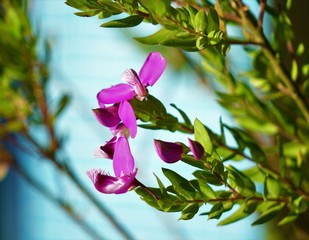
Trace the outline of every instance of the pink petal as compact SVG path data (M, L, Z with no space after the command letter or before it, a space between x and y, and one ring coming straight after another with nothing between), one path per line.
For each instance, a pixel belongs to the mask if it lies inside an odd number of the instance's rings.
M174 163L178 161L182 158L183 148L184 147L180 144L179 143L167 142L155 139L154 142L155 149L157 153L162 160L167 163Z
M198 160L202 158L205 152L203 147L199 142L195 141L194 141L188 138L189 143L189 147L195 159Z
M110 128L113 127L117 126L120 122L120 119L118 115L118 111L119 107L117 106L109 106L111 107L93 109L93 112L96 118L102 125Z
M118 84L114 86L112 86L109 88L101 90L97 95L97 99L98 99L100 105L103 104L109 104L118 103L124 100L128 100L132 99L135 95L135 92L133 87L128 84Z
M134 167L134 159L131 153L128 141L125 137L120 137L117 142L115 148L114 156L113 161L113 167L116 177L119 177L124 174L125 175L129 175L133 173Z
M136 117L133 109L131 105L128 101L122 101L120 104L118 113L120 118L125 126L129 129L131 137L133 138L136 136L137 132L137 128Z
M159 79L163 72L166 66L166 61L161 54L162 53L157 52L153 52L148 55L148 56L146 60L139 73L139 77L141 82L145 87L149 86L153 86L158 79Z

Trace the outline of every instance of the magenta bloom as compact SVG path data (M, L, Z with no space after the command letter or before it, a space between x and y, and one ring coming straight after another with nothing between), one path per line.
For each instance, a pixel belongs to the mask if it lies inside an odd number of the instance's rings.
M119 109L119 104L115 104L115 105L107 107L103 107L95 109L93 109L93 112L95 116L99 123L106 127L112 128L118 125L121 121L121 120L118 113Z
M166 61L159 52L151 52L148 56L138 75L133 69L128 69L123 73L122 78L127 84L118 84L109 88L101 90L97 95L97 98L100 104L110 104L119 103L125 100L132 100L135 95L137 99L142 100L148 95L147 88L149 86L153 86L162 74L166 66Z
M114 159L114 154L117 142L122 137L128 138L130 134L128 129L124 126L125 125L121 123L114 129L112 129L112 133L115 135L110 140L100 147L97 152L96 150L96 156L99 157L110 159Z
M106 172L96 169L90 170L86 173L92 181L95 187L99 192L107 194L115 193L116 194L120 194L125 193L130 190L138 186L138 182L135 178L137 173L137 169L134 169L134 159L131 153L128 141L125 137L120 137L115 145L115 149L113 161L113 167L115 176L109 176Z
M167 142L155 139L154 142L155 149L157 153L162 160L167 163L174 163L180 160L182 156L183 150L183 146L179 143Z
M124 100L124 101L120 102L120 104L115 104L111 106L98 108L97 109L93 109L93 112L97 120L104 126L109 127L112 131L122 122L124 126L128 129L129 129L130 135L133 139L136 135L137 131L137 126L136 119L133 108L129 102ZM105 105L100 105L103 106Z

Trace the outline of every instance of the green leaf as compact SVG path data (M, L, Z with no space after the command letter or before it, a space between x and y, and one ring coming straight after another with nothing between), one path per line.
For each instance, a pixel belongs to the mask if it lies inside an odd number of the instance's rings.
M161 206L159 204L157 199L147 191L143 188L142 187L138 187L137 189L136 187L134 191L139 195L140 195L142 200L146 202L146 203L152 207L157 208L155 209L161 210ZM160 190L158 189L151 188L152 191L158 196L160 196Z
M220 178L219 178L211 172L209 171L197 170L193 172L193 175L199 180L201 180L212 185L218 186L222 186L223 184Z
M231 202L219 202L214 205L208 213L200 214L203 215L208 215L208 220L213 219L219 219L224 212L228 211L233 207L233 203Z
M68 0L65 2L67 5L80 10L83 11L88 11L94 8L94 7L98 7L96 0Z
M222 39L218 44L214 45L214 48L220 55L225 56L226 56L230 49L230 44L224 39Z
M309 63L305 64L302 66L302 72L304 76L308 76L309 72ZM308 80L304 83L304 84L308 83Z
M198 10L193 7L190 5L189 4L186 8L187 12L188 11L190 18L190 22L191 26L195 26L195 18L198 11Z
M204 36L200 37L199 37L196 42L196 48L197 46L198 50L202 50L208 47L209 43L208 45L209 41L208 43L208 38Z
M190 33L181 31L182 30L176 30L172 32L174 32L174 35L170 35L170 37L160 42L161 45L166 46L177 47L182 48L189 51L194 51L196 48L196 36Z
M255 220L252 224L253 226L257 225L262 224L271 220L277 216L277 215L281 210L284 206L284 204L277 204L273 206L272 206L262 213L259 218Z
M157 1L149 0L139 0L139 3L146 9L147 9L152 18L154 19L159 23L163 24L167 22L166 18L164 18L165 15L169 15L171 11L171 0L155 0Z
M234 151L224 146L220 146L215 149L215 150L222 159L223 162L228 160L239 161L243 160L244 158L244 156L238 154Z
M292 60L291 73L291 77L293 81L297 81L296 80L298 76L298 67L297 63L295 59Z
M195 140L199 142L204 148L205 152L210 155L212 155L213 151L213 145L209 135L206 129L202 123L196 118L194 122L194 134Z
M171 12L169 17L168 15L168 19L171 19L172 24L175 25L180 26L180 28L191 28L190 21L190 15L188 11L184 8L182 7L178 7L180 8L170 8ZM177 26L172 26L175 27Z
M255 166L252 167L244 170L241 172L244 174L252 180L252 181L260 183L264 183L265 177L265 173L264 173L261 171L260 171L259 167Z
M301 42L301 44L300 42L297 48L296 53L299 57L300 56L305 52L305 48L304 43Z
M298 215L296 214L290 214L288 215L281 220L280 221L278 224L278 226L281 226L288 223L295 221L298 217Z
M187 205L182 211L181 218L180 216L179 220L188 220L193 218L198 211L199 209L199 205L196 203L191 203Z
M169 104L178 111L181 115L187 125L192 126L192 124L189 118L184 111L180 109L174 104Z
M208 22L207 31L208 33L212 31L219 30L219 17L215 9L214 8L210 8L207 16L208 18Z
M207 34L207 39L208 37L209 42L211 45L215 45L219 43L222 39L223 35L223 32L219 30L214 30L212 31Z
M162 102L153 96L149 94L147 97L147 99L143 101L141 101L147 105L144 107L150 108L150 109L154 114L159 115L166 115L167 112Z
M159 178L159 177L154 174L156 178L158 184L162 195L165 196L167 196L167 191L166 191L165 187L162 182Z
M170 115L166 115L168 116L164 119L161 119L154 122L156 126L160 129L164 129L168 130L172 132L175 132L177 130L178 126L178 122L177 118L174 117Z
M140 101L134 98L130 102L133 108L137 118L140 118L142 121L147 122L151 119L156 119L157 117L161 117L166 116L167 113L165 108L163 104L156 98L151 95L147 95L147 100Z
M228 180L233 188L236 188L242 195L246 196L250 196L256 192L255 184L252 182L250 178L245 175L241 172L237 170L237 169L230 165L230 166L227 167L228 171Z
M266 175L265 177L264 190L264 194L266 198L271 197L279 197L281 192L281 186L280 182L276 179L275 179L270 175Z
M188 200L192 200L195 198L196 190L190 185L189 181L184 178L175 172L169 169L162 168L163 173L169 180L171 182L176 193Z
M208 216L208 220L213 219L219 219L224 211L223 205L220 201L219 203L216 203L207 214ZM202 215L204 215L203 213Z
M289 209L294 212L292 213L300 214L304 212L308 209L309 203L304 198L304 196L299 196L299 197L293 200L292 204L289 204Z
M94 10L81 12L75 12L74 14L81 17L91 17L96 15L100 13L101 12L103 11L99 9L98 10Z
M56 112L55 110L54 116L55 118L59 116L67 106L70 101L70 99L69 95L66 94L62 96L59 101L57 105Z
M236 211L228 217L217 224L220 226L230 224L243 219L249 216L255 211L257 204L257 202L255 201L250 201L249 199L249 201L242 204L237 211Z
M201 161L196 160L193 156L189 155L183 155L181 161L185 162L185 163L198 168L203 169L205 168L205 166L203 162Z
M150 45L154 45L159 44L169 38L173 36L180 31L176 30L178 31L173 30L169 30L165 28L162 28L153 34L148 36L142 37L135 37L134 39L141 43Z
M184 32L183 31L178 29L174 29L170 30L170 29L163 28L151 35L144 37L139 37L133 38L136 40L144 44L153 45L159 45L175 47L183 48L184 50L191 51L196 51L196 36L190 33Z
M102 24L101 27L110 28L122 28L133 27L138 25L143 21L143 17L142 17L139 15L133 15L122 19L114 20L107 22Z
M124 13L123 8L119 3L111 1L112 0L94 0L104 9L104 13L109 12L113 14L111 15L116 15L122 13L123 11Z
M197 180L199 184L200 190L202 194L206 200L212 199L216 199L216 193L214 191L204 180L199 179Z
M199 9L196 15L195 14L194 25L196 29L197 30L203 33L206 32L206 29L208 25L208 21L207 16L204 10L201 9L200 11Z
M249 135L242 130L237 128L233 128L226 125L224 125L231 133L233 136L239 147L238 151L239 150L241 152L246 148L248 148L250 151L251 157L253 161L258 162L265 162L266 160L266 156L262 149L252 140Z

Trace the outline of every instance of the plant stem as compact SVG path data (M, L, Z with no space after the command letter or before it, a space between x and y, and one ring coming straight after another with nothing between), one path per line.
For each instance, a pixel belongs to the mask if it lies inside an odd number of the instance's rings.
M260 3L260 11L258 21L258 28L262 28L263 21L265 9L267 2L267 0L262 0Z

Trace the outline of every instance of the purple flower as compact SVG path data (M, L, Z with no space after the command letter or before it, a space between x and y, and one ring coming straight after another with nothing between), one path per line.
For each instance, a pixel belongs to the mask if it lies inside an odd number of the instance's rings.
M124 72L121 79L128 83L128 84L121 83L106 89L101 90L97 95L97 98L100 104L110 104L119 103L125 100L131 100L135 95L137 99L142 100L147 97L148 93L146 88L149 86L153 86L162 74L166 66L166 61L159 52L151 52L148 56L138 75L133 69L129 69Z
M155 139L154 142L155 149L157 153L162 160L167 163L174 163L182 159L182 155L185 151L186 147L180 143L167 142ZM204 153L204 149L200 143L196 141L192 140L188 138L189 144L189 148L193 155L196 160L200 160L203 157Z
M115 104L115 105L107 107L103 107L95 109L93 109L93 112L95 116L99 123L106 127L112 128L118 125L121 121L121 120L118 113L119 108L119 104Z
M104 126L108 127L112 130L113 130L122 122L124 126L128 129L129 129L130 135L133 139L136 135L137 131L137 126L136 119L133 108L129 102L124 100L125 101L120 102L120 104L115 104L111 106L98 108L97 109L93 109L93 112L97 120ZM105 105L100 105L103 106Z
M114 129L112 129L112 133L114 134L114 137L113 137L107 142L98 149L95 154L98 157L106 158L108 159L112 159L114 158L114 154L117 142L122 137L128 138L130 134L128 129L121 123Z
M99 192L107 194L115 193L116 194L120 194L125 193L139 185L139 182L135 178L137 173L137 169L134 169L134 159L131 153L128 141L125 136L121 136L118 140L115 145L115 149L113 161L113 167L115 176L111 176L105 172L97 169L90 170L86 173L92 181L95 187Z
M192 140L188 138L189 143L189 147L193 155L196 160L200 160L203 156L205 152L205 151L203 147L199 142Z
M162 160L167 163L174 163L180 160L182 156L183 151L183 147L182 144L179 143L167 142L155 139L154 142L155 149L157 153Z

